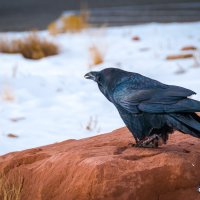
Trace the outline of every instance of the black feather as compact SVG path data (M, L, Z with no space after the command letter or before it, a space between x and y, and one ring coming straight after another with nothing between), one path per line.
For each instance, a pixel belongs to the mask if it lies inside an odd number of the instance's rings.
M200 117L194 113L196 112L200 112L200 102L189 98L192 94L197 94L193 91L179 86L167 85L136 73L129 72L115 68L108 68L99 72L95 72L96 80L100 90L105 96L105 97L115 105L121 117L128 128L132 133L137 142L156 133L160 133L166 142L169 133L172 133L174 129L184 132L182 133L190 134L196 137L200 138Z

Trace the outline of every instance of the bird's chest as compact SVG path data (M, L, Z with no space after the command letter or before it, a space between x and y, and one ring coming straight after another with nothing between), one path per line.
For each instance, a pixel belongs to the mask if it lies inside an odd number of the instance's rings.
M106 89L100 85L98 85L99 89L108 100L113 103L114 101L112 94L111 96L112 93L113 92L108 89L110 88L106 88Z

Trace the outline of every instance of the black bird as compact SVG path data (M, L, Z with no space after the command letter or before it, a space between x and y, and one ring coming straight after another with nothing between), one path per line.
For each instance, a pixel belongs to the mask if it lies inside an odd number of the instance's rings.
M200 112L200 102L189 98L192 95L197 93L182 87L171 85L167 85L139 74L130 72L115 68L107 68L99 72L93 71L88 73L83 76L87 79L91 79L97 83L100 90L108 100L114 104L127 127L133 135L136 141L135 147L156 147L161 143L166 143L169 133L173 133L175 129L186 134L189 134L200 139L200 117L194 112Z

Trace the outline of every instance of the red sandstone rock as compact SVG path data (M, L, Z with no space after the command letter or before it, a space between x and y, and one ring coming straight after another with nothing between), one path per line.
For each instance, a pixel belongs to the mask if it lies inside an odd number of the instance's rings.
M4 192L11 187L18 192L19 199L24 200L159 200L200 200L200 193L196 190L200 182L200 140L177 132L171 135L170 139L167 144L157 149L141 149L128 146L129 143L134 141L131 135L125 127L110 133L80 140L70 140L38 148L8 154L0 157L0 186L1 194L0 199L3 199Z

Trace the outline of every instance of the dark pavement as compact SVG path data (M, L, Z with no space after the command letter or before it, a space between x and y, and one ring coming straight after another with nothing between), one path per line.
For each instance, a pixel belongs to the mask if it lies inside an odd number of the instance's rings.
M90 23L98 25L105 24L112 26L115 25L121 25L154 22L183 22L200 21L200 0L152 0L83 0L15 0L0 0L0 32L5 31L22 31L34 29L45 29L49 23L59 17L62 12L66 10L80 10L81 7L87 6L90 13Z

